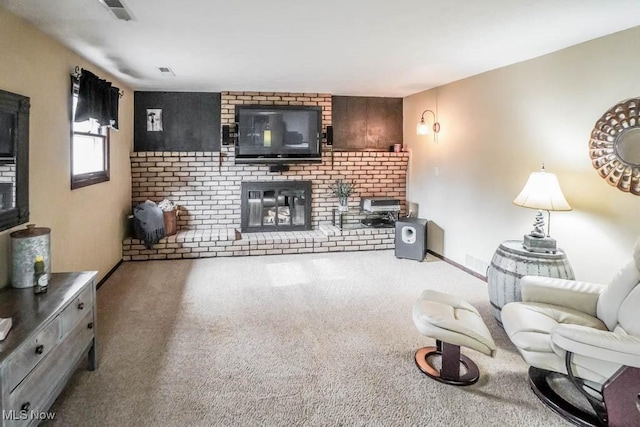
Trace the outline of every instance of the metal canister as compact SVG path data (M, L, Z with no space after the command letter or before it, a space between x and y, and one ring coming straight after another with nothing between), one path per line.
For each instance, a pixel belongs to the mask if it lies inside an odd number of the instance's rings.
M39 255L43 257L45 274L50 274L51 270L50 257L50 229L43 227L37 227L33 224L28 224L25 229L14 232L10 234L12 241L12 286L18 288L26 288L34 286L34 266L35 258Z

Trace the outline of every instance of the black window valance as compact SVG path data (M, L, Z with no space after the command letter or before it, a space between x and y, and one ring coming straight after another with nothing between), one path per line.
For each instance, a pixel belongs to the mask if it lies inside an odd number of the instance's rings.
M118 115L119 89L105 80L98 78L95 74L83 69L79 77L76 81L78 84L78 100L76 108L74 122L82 122L91 119L96 119L101 126L110 126L115 129L118 129Z

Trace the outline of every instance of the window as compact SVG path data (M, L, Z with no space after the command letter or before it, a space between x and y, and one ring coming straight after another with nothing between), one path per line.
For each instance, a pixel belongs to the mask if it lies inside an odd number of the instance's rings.
M107 126L100 126L97 120L91 119L81 122L74 122L78 98L78 86L76 82L72 86L72 120L71 124L72 128L71 149L71 189L75 189L102 182L109 181L110 177L109 158L109 131Z

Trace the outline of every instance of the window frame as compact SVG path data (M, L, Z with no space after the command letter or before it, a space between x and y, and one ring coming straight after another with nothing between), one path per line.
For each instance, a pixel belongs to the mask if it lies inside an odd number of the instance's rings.
M110 181L110 131L108 126L100 126L98 133L74 131L74 124L75 113L74 104L74 98L77 97L79 87L77 81L73 81L72 84L70 100L70 114L71 118L70 125L70 174L71 190L72 190L100 183ZM74 174L74 144L76 135L81 136L102 137L103 143L103 170L99 171L79 174Z

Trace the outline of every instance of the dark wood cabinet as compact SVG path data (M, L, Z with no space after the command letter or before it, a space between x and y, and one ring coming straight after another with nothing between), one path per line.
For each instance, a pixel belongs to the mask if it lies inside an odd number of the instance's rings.
M221 140L221 93L208 92L139 92L134 93L134 151L138 152L149 151L174 151L178 152L197 151L219 151ZM161 111L161 117L153 120L161 120L163 130L148 130L149 110Z
M402 144L403 122L402 98L339 96L332 96L332 117L334 149L339 150L388 150L393 144Z

